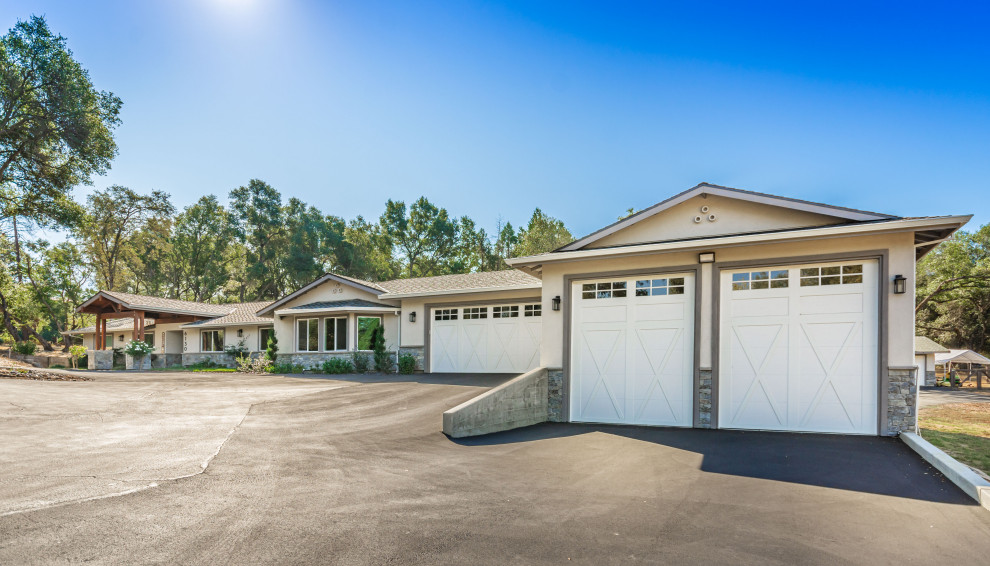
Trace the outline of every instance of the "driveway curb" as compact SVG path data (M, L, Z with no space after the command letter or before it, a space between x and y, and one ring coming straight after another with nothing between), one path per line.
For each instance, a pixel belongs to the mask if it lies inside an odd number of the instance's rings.
M909 432L903 432L899 435L901 440L941 472L967 494L978 502L982 506L990 512L990 483L981 477L965 465L959 462L915 433Z

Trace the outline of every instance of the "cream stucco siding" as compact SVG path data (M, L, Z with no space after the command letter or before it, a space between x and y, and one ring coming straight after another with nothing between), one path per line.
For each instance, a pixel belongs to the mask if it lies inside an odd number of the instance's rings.
M694 238L830 225L842 223L842 219L824 215L713 195L706 197L697 196L607 236L591 244L587 248L597 248L638 243ZM707 212L701 212L702 207L707 207ZM700 222L695 221L697 217L702 217ZM714 214L715 220L708 220Z
M542 365L551 368L562 367L565 335L564 310L554 312L549 309L549 300L555 296L564 296L564 277L572 275L638 270L648 273L651 269L698 265L697 251L664 253L544 264L543 269L543 291L544 313L543 318ZM762 262L768 259L782 259L835 254L855 254L868 251L889 250L888 275L902 274L913 280L915 263L913 232L872 236L836 238L787 243L742 245L733 247L706 249L716 253L716 261L720 263L742 261ZM888 304L888 318L880 323L885 325L888 333L888 365L894 367L912 366L914 362L913 342L914 316L913 281L908 286L909 292L896 296L890 290L890 281L884 281ZM712 267L708 264L701 269L700 367L707 368L712 364L713 338L712 316L714 284Z
M401 300L402 347L421 347L425 345L425 334L430 325L425 308L427 304L455 305L459 304L485 302L489 301L494 302L518 299L535 299L540 302L541 293L540 289L520 289L520 290L439 295L428 297L406 298ZM417 312L416 322L409 322L409 312ZM549 298L543 308L544 317L550 309Z

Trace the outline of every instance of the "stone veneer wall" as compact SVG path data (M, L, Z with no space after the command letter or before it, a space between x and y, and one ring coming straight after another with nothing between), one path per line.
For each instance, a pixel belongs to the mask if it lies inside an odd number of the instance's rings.
M552 368L547 370L548 404L548 421L553 422L564 422L563 405L563 372L562 368Z
M113 350L90 350L87 352L88 360L88 369L93 370L109 370L113 369L113 364L114 354Z
M936 386L937 376L936 378L936 373L933 369L932 371L926 371L924 386Z
M417 346L415 347L401 347L399 351L401 355L412 355L416 360L416 372L425 372L425 348L422 346Z
M208 360L220 366L231 368L237 367L233 357L223 352L210 352L206 353L182 353L182 366L190 366Z
M907 368L903 369L888 369L889 380L887 395L887 426L889 435L894 436L901 432L915 432L917 427L917 416L916 409L917 405L916 368Z
M323 362L335 358L353 361L353 352L341 352L337 353L323 352L303 352L301 353L279 353L276 360L277 363L287 363L298 364L302 366L307 370L316 369L322 369ZM365 352L369 359L369 363L372 368L374 363L370 352Z
M699 388L698 392L699 398L699 414L698 424L699 428L712 428L712 369L699 369Z

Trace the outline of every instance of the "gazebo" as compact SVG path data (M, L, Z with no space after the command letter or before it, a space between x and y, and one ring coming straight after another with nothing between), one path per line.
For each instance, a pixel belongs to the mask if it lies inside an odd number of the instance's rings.
M958 386L951 375L953 365L967 364L967 380L973 377L973 364L982 366L983 373L986 373L988 365L990 367L990 359L972 350L960 350L951 350L947 353L936 353L935 356L936 365L940 364L944 366L944 374L952 387ZM982 389L982 378L978 373L976 376L976 385L978 389Z

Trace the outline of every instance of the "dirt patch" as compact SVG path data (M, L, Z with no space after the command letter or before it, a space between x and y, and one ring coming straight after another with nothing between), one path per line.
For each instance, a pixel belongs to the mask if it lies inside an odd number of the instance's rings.
M26 369L6 367L0 367L0 379L17 379L30 380L53 381L91 381L92 379L88 377L78 375L33 369Z

